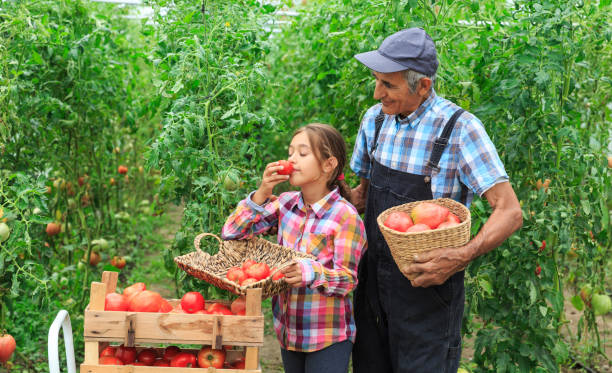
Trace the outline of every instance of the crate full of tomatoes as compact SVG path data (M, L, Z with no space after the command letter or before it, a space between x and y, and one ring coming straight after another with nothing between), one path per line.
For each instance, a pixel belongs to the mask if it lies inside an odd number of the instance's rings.
M81 373L119 373L123 372L144 373L156 372L163 373L182 373L185 369L202 368L227 373L238 372L261 373L258 362L258 348L263 345L264 318L261 312L261 289L250 289L246 295L232 300L207 300L198 292L187 292L179 299L165 299L158 293L148 289L144 283L136 283L126 287L120 292L116 290L117 272L104 272L102 282L94 282L91 287L90 302L85 311L84 323L85 359L81 367Z

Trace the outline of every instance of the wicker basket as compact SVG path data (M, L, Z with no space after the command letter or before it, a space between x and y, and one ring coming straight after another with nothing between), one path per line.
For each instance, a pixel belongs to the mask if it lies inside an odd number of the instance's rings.
M462 204L451 199L445 198L439 199L413 202L396 206L386 210L378 216L377 221L379 227L389 247L395 262L401 268L406 265L412 263L415 254L437 248L452 248L461 246L467 243L470 237L471 219L470 211ZM383 223L389 215L393 212L401 211L409 214L414 207L423 202L428 202L437 204L447 208L458 217L462 221L459 225L452 227L420 232L400 232L386 227Z
M219 288L227 290L238 295L246 295L247 288L262 288L262 295L264 299L289 289L290 285L282 278L276 281L272 281L272 276L249 285L241 286L227 279L226 274L230 268L241 265L245 260L249 259L265 263L271 267L276 267L276 271L272 272L271 275L289 264L296 259L304 258L315 259L312 255L295 251L295 250L273 243L258 237L242 240L221 240L217 235L209 233L202 233L195 238L194 243L196 251L174 258L175 263L188 274L205 281ZM200 240L206 236L214 236L219 242L219 252L212 256L200 249Z

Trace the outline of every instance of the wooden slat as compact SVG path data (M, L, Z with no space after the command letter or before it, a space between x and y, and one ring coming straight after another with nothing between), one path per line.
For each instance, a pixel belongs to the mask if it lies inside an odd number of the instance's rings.
M222 316L216 315L218 316L214 316L213 327L212 344L212 348L215 349L222 349L223 347L223 341Z
M107 288L106 289L106 294L111 293L116 291L116 289L118 278L118 272L110 271L104 271L102 275L102 282L106 284Z
M91 286L90 299L89 310L96 311L103 311L104 307L106 292L106 284L99 282L92 282Z
M262 289L258 288L253 289L248 289L246 297L246 308L245 312L247 316L256 315L261 315L261 307ZM250 370L257 369L259 362L259 347L246 347L245 364L245 369Z
M213 373L211 372L220 373L263 373L260 369L249 370L237 369L193 368L160 367L144 366L121 366L105 365L83 364L80 367L80 373L199 373Z
M213 332L215 316L220 317L222 321L221 328L223 335L222 343L227 345L248 346L263 346L263 338L264 318L260 311L259 316L228 316L197 314L165 313L136 313L113 311L99 311L85 310L84 335L86 341L124 342L126 335L126 321L128 314L135 316L135 343L166 343L189 344L213 344Z

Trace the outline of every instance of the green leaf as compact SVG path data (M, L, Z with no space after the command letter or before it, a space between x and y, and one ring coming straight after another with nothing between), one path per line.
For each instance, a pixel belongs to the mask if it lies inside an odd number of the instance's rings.
M583 311L585 306L585 305L582 299L579 295L575 295L571 298L571 302L574 307L579 311Z

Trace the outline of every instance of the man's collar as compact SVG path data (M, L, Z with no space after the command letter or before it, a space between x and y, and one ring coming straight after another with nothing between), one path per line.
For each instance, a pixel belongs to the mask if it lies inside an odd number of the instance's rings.
M334 203L341 198L338 187L330 192L320 200L310 206L314 213L317 218L322 218L329 210ZM307 209L305 203L304 204L302 193L299 193L299 197L292 208L296 208L306 213Z
M431 106L436 97L435 90L432 88L431 92L428 98L413 112L406 117L402 119L397 115L395 115L395 120L397 124L402 125L408 124L410 127L414 126L416 120L422 116Z

